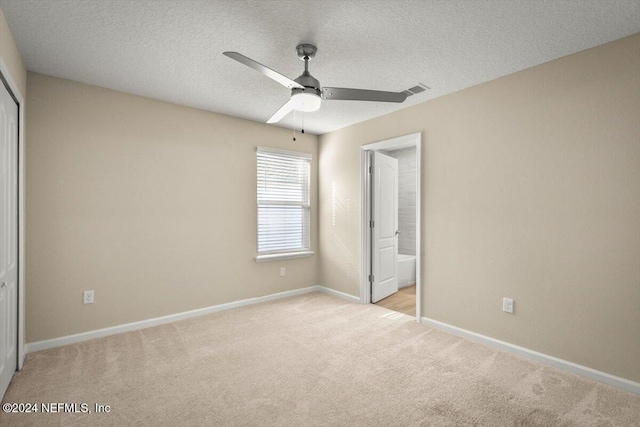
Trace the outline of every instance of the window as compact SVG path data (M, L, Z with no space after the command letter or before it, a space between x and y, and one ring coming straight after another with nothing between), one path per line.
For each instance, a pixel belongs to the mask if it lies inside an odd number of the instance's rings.
M257 154L257 195L258 215L257 238L257 261L308 256L313 254L310 250L310 154L258 147Z

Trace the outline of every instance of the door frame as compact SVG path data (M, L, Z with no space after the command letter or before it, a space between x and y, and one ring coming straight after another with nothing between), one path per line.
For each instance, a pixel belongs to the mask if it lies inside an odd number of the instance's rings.
M422 173L421 162L421 132L411 134L363 145L360 151L361 211L361 222L360 226L361 246L360 304L371 304L371 285L368 277L371 272L371 241L369 223L371 216L371 176L369 172L370 162L370 151L385 150L415 147L416 151L416 233L416 320L420 323L421 315L422 280L421 273L422 256L421 251L421 180Z
M18 252L17 256L18 268L17 310L18 314L17 325L17 369L21 370L24 364L26 354L24 344L24 336L25 312L24 299L25 277L24 267L25 251L25 219L25 179L24 172L25 168L24 135L25 99L18 86L12 77L10 72L3 59L0 56L0 84L4 83L8 88L10 94L14 99L18 105L18 133L17 168L18 177L17 202L18 209L17 222L18 232L17 236Z

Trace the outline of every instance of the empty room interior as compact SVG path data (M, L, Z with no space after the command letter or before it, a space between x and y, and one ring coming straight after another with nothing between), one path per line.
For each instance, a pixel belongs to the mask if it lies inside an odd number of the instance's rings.
M640 426L640 2L636 0L324 0L0 0L0 426L157 426Z

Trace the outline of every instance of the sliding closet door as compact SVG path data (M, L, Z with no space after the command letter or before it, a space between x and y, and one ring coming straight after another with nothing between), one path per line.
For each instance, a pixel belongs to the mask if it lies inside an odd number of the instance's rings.
M1 80L0 83L0 400L4 394L17 368L17 268L17 158L18 138L18 106Z

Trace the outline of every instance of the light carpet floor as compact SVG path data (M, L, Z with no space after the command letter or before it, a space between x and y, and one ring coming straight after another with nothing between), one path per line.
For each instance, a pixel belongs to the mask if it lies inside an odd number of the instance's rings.
M237 309L29 354L23 370L16 375L2 402L81 402L111 405L110 414L0 414L0 425L129 426L581 426L637 426L640 421L640 397L416 323L414 319L376 306L352 304L323 294L315 293Z

